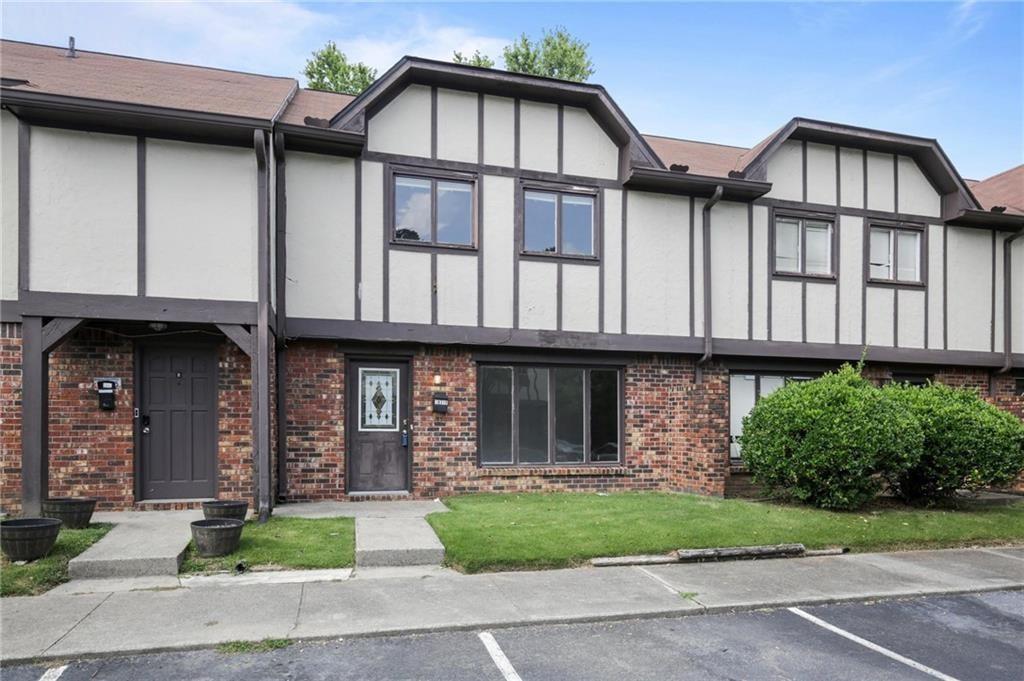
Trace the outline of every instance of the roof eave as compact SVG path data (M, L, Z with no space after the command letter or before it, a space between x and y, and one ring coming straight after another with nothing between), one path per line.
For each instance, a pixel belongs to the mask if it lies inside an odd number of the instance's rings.
M1013 213L1001 213L979 210L964 210L958 215L945 221L945 225L1015 232L1024 230L1024 215Z
M284 134L286 147L293 150L332 154L346 156L357 156L361 154L365 145L365 134L348 131L291 124L278 123L275 128L279 132Z
M726 178L686 173L650 168L633 168L625 186L631 189L681 194L703 197L710 197L719 185L723 188L722 200L741 201L752 201L768 193L772 187L771 183L734 178Z

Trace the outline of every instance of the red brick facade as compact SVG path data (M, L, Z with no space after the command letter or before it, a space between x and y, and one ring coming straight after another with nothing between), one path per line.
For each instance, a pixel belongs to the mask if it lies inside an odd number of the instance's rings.
M594 467L547 467L483 468L477 465L477 365L469 350L434 346L411 351L413 497L428 498L462 493L570 490L671 490L713 495L751 493L741 469L728 465L728 371L716 363L705 368L698 383L694 357L636 355L624 358L624 463ZM108 329L82 329L50 356L51 495L96 495L102 508L131 508L135 504L133 426L134 360L133 341ZM345 402L346 356L338 343L329 341L292 341L288 343L285 388L287 423L272 422L272 430L284 426L287 445L285 501L345 499ZM233 344L224 340L219 346L218 497L254 499L255 485L251 441L251 377L248 358ZM0 503L6 512L17 512L20 501L20 324L0 324L0 470ZM991 375L985 369L947 368L934 377L947 384L972 386L988 396ZM994 376L990 400L1024 418L1024 398L1015 394L1013 376ZM123 379L115 412L98 410L93 378L112 375ZM432 396L439 389L449 395L449 409L445 415L432 412ZM888 367L872 365L866 373L880 382L892 375Z

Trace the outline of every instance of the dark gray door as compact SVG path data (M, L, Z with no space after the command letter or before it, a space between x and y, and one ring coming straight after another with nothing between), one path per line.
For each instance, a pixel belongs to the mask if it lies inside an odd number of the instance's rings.
M349 492L409 491L409 454L411 442L410 419L408 404L408 362L389 362L355 361L350 364L348 395L348 458Z
M139 403L140 410L141 474L142 499L189 499L214 497L216 493L217 432L217 358L215 346L203 344L154 344L141 347L142 363Z

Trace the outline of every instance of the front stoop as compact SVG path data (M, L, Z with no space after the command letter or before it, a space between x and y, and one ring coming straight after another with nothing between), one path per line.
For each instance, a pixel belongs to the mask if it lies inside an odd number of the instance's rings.
M362 567L380 567L442 565L445 553L444 547L428 523L422 518L387 518L357 517L355 529L356 541L355 563L357 568Z
M94 522L115 522L114 528L98 542L69 562L69 575L72 580L147 577L166 575L176 576L184 553L191 540L190 521L203 518L199 511L151 511L137 512L96 513Z

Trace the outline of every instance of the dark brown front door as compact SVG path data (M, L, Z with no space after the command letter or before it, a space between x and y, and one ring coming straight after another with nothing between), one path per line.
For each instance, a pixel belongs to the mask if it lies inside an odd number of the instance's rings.
M411 434L409 430L408 387L409 364L405 362L352 361L350 365L348 385L347 409L349 425L348 488L350 492L385 492L409 490L409 457Z
M189 499L214 497L216 493L217 432L217 348L211 344L151 344L140 348L141 360L139 407L141 486L142 499Z

